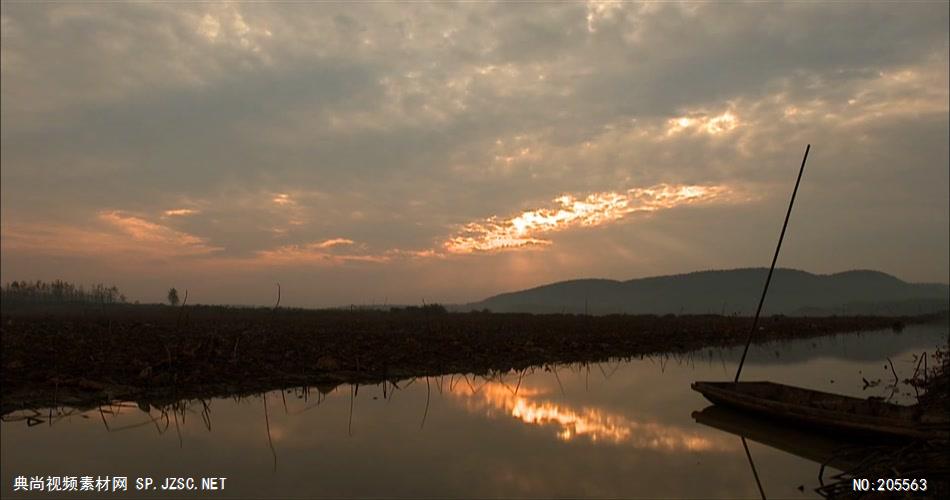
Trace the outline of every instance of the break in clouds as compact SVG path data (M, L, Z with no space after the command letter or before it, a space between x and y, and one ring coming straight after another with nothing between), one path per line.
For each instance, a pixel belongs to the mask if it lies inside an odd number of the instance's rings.
M133 298L157 302L170 285L190 289L197 302L266 303L275 280L288 289L287 304L316 306L360 302L467 301L501 291L575 277L629 278L702 269L767 265L806 142L814 145L780 264L820 273L871 267L911 281L948 281L948 9L946 3L681 3L555 2L549 3L171 4L2 3L2 129L2 278L115 282Z

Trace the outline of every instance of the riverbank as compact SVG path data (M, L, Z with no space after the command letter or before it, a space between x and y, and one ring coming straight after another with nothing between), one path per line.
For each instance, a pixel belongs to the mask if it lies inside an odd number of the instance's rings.
M364 383L455 373L506 372L541 365L584 362L666 353L681 353L708 347L723 347L744 344L752 318L706 315L668 316L613 316L446 313L435 308L391 311L303 310L245 309L201 306L181 308L121 305L102 308L73 308L5 310L0 315L2 347L2 414L26 408L93 405L113 400L160 401L233 395L288 387ZM763 319L753 341L760 342L900 327L907 324L947 320L946 315L909 317L771 317Z

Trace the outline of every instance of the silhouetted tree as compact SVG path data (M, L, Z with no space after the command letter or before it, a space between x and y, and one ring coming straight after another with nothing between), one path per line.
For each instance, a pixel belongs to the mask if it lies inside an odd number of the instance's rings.
M168 292L167 299L171 306L176 306L179 304L179 299L177 289L173 287Z

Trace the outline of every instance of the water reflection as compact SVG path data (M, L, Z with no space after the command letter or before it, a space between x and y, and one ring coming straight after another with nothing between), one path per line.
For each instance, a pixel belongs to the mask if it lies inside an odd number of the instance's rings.
M500 414L513 417L525 424L556 428L555 437L563 442L575 439L586 439L593 443L625 444L640 449L648 448L657 450L684 451L730 450L734 448L724 440L706 437L696 432L651 421L639 421L595 407L575 407L556 403L544 398L547 392L543 389L527 387L517 391L504 382L486 382L478 388L458 385L449 393L461 400L469 411L483 413L490 417L496 417Z
M5 416L2 426L0 496L8 497L15 475L68 474L147 476L226 476L231 478L219 497L561 497L758 497L740 438L694 421L690 414L708 404L688 387L693 379L731 379L738 354L735 350L703 350L691 353L587 365L561 365L475 378L470 374L400 381L374 386L304 387L249 396L167 403L123 403L83 410L60 408L25 411ZM914 371L914 355L946 341L946 327L911 327L901 334L881 332L754 346L743 375L750 379L768 379L816 389L861 396L888 396L883 386L862 388L862 378L880 378L891 372L885 358L890 357L902 378ZM814 457L785 452L750 435L748 445L759 475L769 494L784 497L814 496L818 484ZM904 390L898 397L913 398Z

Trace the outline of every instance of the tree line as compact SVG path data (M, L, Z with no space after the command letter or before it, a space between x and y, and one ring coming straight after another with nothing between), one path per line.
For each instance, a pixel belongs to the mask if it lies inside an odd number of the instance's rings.
M49 282L38 280L34 282L22 281L12 281L0 287L0 298L3 302L12 303L72 304L112 304L127 303L126 298L116 286L108 287L101 283L92 285L88 289L81 285L77 286L71 283L60 280Z

